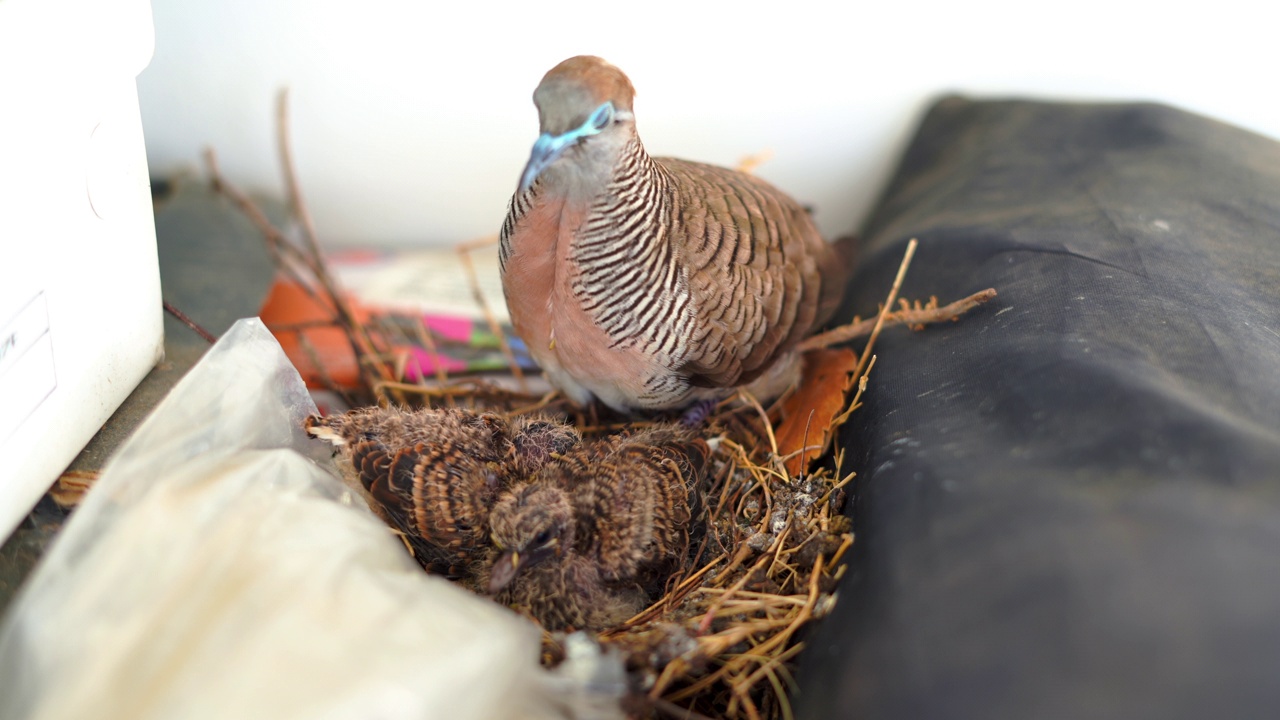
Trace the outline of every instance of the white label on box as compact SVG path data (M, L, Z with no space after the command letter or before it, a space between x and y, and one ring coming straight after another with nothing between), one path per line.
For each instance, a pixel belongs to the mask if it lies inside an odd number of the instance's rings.
M56 378L46 296L41 292L32 298L0 327L0 442L5 441L56 388Z

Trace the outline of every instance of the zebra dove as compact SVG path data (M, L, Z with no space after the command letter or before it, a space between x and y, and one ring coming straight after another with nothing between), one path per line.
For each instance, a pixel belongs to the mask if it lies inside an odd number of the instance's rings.
M685 545L692 516L690 500L697 497L709 453L706 443L683 429L659 428L585 447L546 465L530 479L502 493L489 516L495 555L489 566L488 590L502 603L525 610L548 629L578 628L598 629L618 623L641 608L644 574L675 558Z
M344 473L352 474L369 493L376 511L393 527L401 531L424 569L458 578L467 574L477 552L488 549L488 519L495 496L503 487L525 477L582 441L575 429L544 416L521 416L510 422L495 414L458 409L408 411L395 408L369 407L334 416L307 418L306 431L337 446L345 461Z
M795 345L829 318L841 298L847 265L842 250L824 242L805 209L765 181L737 171L678 159L649 157L637 134L632 104L634 89L624 73L597 57L581 56L566 60L549 71L533 94L541 129L499 235L503 287L513 326L551 382L579 405L596 398L618 411L678 409L698 401L718 400L743 385L763 400L780 394L799 374Z

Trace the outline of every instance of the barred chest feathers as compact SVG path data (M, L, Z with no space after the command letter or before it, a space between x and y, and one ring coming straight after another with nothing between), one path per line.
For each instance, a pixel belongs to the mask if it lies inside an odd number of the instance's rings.
M690 401L694 390L679 369L685 364L694 321L688 274L678 250L670 244L667 231L670 198L659 198L665 186L659 170L636 142L610 183L590 202L545 197L541 183L514 198L501 237L500 256L505 292L516 333L525 340L533 357L554 384L580 405L596 398L617 410L675 408Z

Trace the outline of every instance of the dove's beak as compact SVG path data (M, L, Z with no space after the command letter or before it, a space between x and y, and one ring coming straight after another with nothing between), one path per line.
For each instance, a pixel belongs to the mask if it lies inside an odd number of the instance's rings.
M528 162L521 176L518 192L523 192L532 186L537 177L569 148L581 138L581 131L575 130L560 135L542 134L534 145Z
M517 551L507 551L502 554L495 563L491 572L489 584L489 594L496 594L510 584L525 561Z

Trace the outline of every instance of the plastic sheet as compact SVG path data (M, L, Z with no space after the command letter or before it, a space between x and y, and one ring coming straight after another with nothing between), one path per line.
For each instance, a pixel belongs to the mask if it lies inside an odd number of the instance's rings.
M315 409L298 375L259 320L242 320L229 330L119 451L22 591L0 630L0 717L9 718L447 718L622 717L616 706L623 673L615 660L594 655L589 642L556 674L538 667L539 633L532 624L490 602L421 572L391 533L336 477L324 446L303 436L299 422Z

